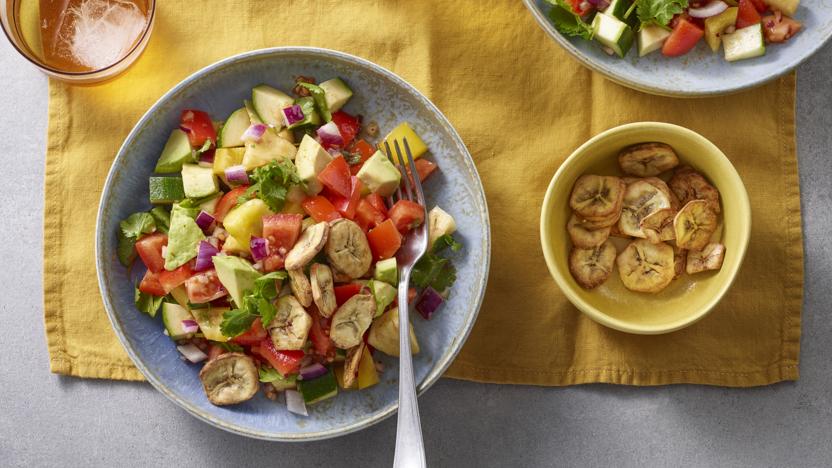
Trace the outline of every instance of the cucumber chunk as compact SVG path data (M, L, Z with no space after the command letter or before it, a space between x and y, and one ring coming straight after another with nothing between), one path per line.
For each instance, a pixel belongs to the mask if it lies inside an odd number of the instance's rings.
M344 81L339 78L335 78L322 82L319 86L324 90L327 107L330 112L336 112L343 107L353 94L352 90L348 87Z
M190 312L185 308L177 304L168 302L162 303L162 317L163 323L171 339L176 340L191 338L194 334L183 331L185 327L182 320L195 320Z
M189 198L193 198L197 199L209 196L218 192L219 188L218 180L211 167L203 167L196 164L183 164L182 169L182 180L185 196Z
M661 48L666 40L670 35L670 32L659 26L655 25L651 25L645 27L638 32L638 42L639 56L641 57Z
M283 127L282 109L293 105L294 101L291 97L276 89L266 85L259 85L252 89L252 105L259 118L266 124L273 127L278 130Z
M632 46L634 35L633 30L627 24L612 16L602 13L597 13L592 24L595 38L603 45L610 48L620 57L624 57Z
M298 381L298 388L304 399L304 401L307 405L314 404L337 395L337 382L334 373L330 367L327 373L320 377L310 380L302 380Z
M194 158L188 135L180 129L175 129L171 134L163 149L154 171L158 173L171 173L180 171L183 163L188 162L192 162Z
M244 145L242 138L243 134L251 124L251 120L245 107L233 112L228 118L220 130L218 137L217 147L240 147Z
M736 30L734 33L722 35L724 47L725 59L730 62L757 57L765 54L765 44L761 24L757 24Z
M157 177L153 176L149 178L149 196L151 204L171 204L183 200L185 195L182 177Z

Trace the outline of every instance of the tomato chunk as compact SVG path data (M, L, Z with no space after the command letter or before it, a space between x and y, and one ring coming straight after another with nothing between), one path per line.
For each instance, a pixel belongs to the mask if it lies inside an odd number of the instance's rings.
M264 340L268 335L267 331L263 328L261 319L258 317L253 321L251 328L242 334L231 339L232 342L244 346L255 346Z
M312 325L310 329L309 337L311 341L316 354L323 356L330 360L335 357L335 347L329 336L330 323L327 319L321 316L317 308L313 307L308 311L312 319Z
M167 245L168 241L168 236L161 233L154 233L142 237L135 243L135 248L142 261L149 271L154 273L158 273L164 270L165 259L162 254L163 247Z
M217 357L228 352L223 348L214 344L210 344L208 354L208 361L212 360Z
M366 197L367 201L386 218L388 217L388 209L386 204L384 200L380 195L376 193L372 193Z
M292 249L301 233L303 216L299 214L279 213L279 214L263 216L263 237L268 240L269 251L269 255L264 261L264 269L268 272L275 271L283 268L286 254Z
M350 179L351 175L349 166L343 156L339 156L332 159L322 171L318 174L317 179L326 187L336 194L345 198L349 198L352 184Z
M761 13L765 12L768 8L764 0L751 0L757 12Z
M301 361L304 356L304 352L300 350L277 350L274 345L270 337L266 336L260 343L259 350L260 355L269 362L270 365L282 375L285 376L299 373Z
M338 306L342 305L344 303L349 299L354 296L360 293L362 286L361 284L353 283L341 285L334 287L334 293L336 298L336 302Z
M384 222L387 217L378 210L369 202L367 198L364 198L359 201L354 220L362 229L366 232Z
M400 247L402 239L400 234L392 220L388 219L370 231L367 235L369 245L375 260L381 260L393 257Z
M211 269L192 276L185 281L185 286L189 302L196 304L200 304L210 302L221 297L227 296L228 292L220 282L215 269Z
M704 35L704 31L694 24L686 19L680 19L670 35L665 42L662 49L663 56L675 57L683 55L687 53L694 48L696 44Z
M361 191L363 186L360 180L356 176L351 176L351 192L349 197L347 198L336 195L331 196L330 200L335 208L346 218L353 220L355 217L356 211L361 198Z
M143 293L155 296L164 296L168 293L164 289L159 281L159 275L148 270L139 285L139 290Z
M308 214L318 222L328 221L329 222L341 218L341 216L329 200L321 195L308 198L301 203L301 205L306 213Z
M423 207L417 203L407 200L400 200L393 205L389 212L389 216L395 225L397 230L402 234L405 234L412 229L424 223L425 217L425 211Z
M420 158L415 161L416 170L419 176L420 182L424 181L438 168L437 164L424 158Z
M743 28L760 23L761 19L759 12L751 0L739 0L738 7L738 14L736 24L736 28L740 29Z
M190 109L186 109L182 111L180 122L180 128L188 134L189 140L193 148L201 148L208 139L213 145L217 142L216 133L213 124L209 115L202 111Z
M248 186L242 186L235 188L224 195L217 204L214 215L215 219L219 222L222 222L229 211L236 206L239 197L243 195L248 188Z
M336 125L344 141L344 145L346 146L350 144L358 133L360 129L360 123L357 117L355 117L343 111L340 110L332 114L332 120Z
M350 165L350 171L352 175L356 175L363 165L365 161L371 157L375 153L376 149L363 139L361 139L356 141L350 151L358 155L359 156L358 161Z
M192 269L189 262L172 271L163 270L163 271L159 273L159 281L164 289L166 294L182 284L195 273Z

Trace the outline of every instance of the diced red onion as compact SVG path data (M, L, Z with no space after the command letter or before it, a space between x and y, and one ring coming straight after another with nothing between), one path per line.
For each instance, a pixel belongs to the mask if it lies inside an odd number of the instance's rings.
M293 105L282 109L282 112L286 126L290 126L297 122L302 121L305 117L302 108L298 105Z
M204 361L208 358L208 355L206 354L196 346L194 344L178 345L177 349L190 363L198 363Z
M199 327L198 323L194 320L186 319L182 321L182 328L183 332L188 333L194 333L198 331Z
M228 181L243 184L249 184L249 178L244 165L236 165L236 166L232 166L225 169L225 175Z
M587 0L587 2L593 6L598 10L604 10L611 3L607 0Z
M260 142L262 138L268 127L266 125L259 123L254 123L248 127L241 137L244 142Z
M204 231L202 232L208 232L215 220L215 217L208 213L204 211L200 211L198 215L195 220L196 224Z
M256 261L264 260L268 255L268 243L267 239L259 237L252 236L250 242L250 249L252 254L252 258Z
M314 379L323 375L327 373L327 369L322 364L318 363L314 363L300 369L300 375L303 380L309 380Z
M325 148L330 147L339 147L343 145L344 141L342 136L335 122L331 121L317 129L317 134L320 139L322 144Z
M305 402L302 396L299 392L295 390L287 389L285 392L286 404L288 411L300 415L304 416L308 416L308 412L306 407Z
M219 250L210 243L206 241L201 241L198 248L198 252L195 264L193 270L199 272L208 270L213 267L212 257L218 254Z
M435 311L443 304L444 299L436 290L429 286L421 293L421 294L416 304L417 311L422 315L424 319L429 320Z
M699 18L707 18L718 15L726 10L728 6L724 1L716 0L711 2L703 7L699 8L691 8L687 11L692 17Z
M199 161L200 165L212 166L214 161L215 153L215 149L210 149L210 150L203 152L199 155Z

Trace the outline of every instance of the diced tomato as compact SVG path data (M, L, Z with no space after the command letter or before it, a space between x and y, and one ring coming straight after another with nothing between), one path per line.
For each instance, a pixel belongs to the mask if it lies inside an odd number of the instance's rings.
M322 171L318 174L317 179L326 187L339 196L346 198L350 197L351 187L349 166L343 156L339 156L332 159Z
M159 275L148 270L144 276L139 286L139 290L143 293L161 297L166 295L167 293L164 289L159 281Z
M350 144L358 133L360 129L360 123L357 117L355 117L343 111L339 111L332 114L332 120L337 126L346 146Z
M393 257L401 246L401 236L392 220L388 219L370 231L367 235L368 242L375 260L381 260Z
M359 201L354 220L362 229L366 232L384 222L387 217L374 207L368 200L368 198L364 198Z
M235 188L224 195L217 204L214 214L215 219L219 222L222 222L229 211L236 206L238 198L243 195L248 188L248 186L242 186Z
M356 283L348 283L350 284L345 284L334 287L334 293L336 298L336 302L338 306L340 306L352 297L360 293L363 285Z
M671 34L664 43L662 50L663 55L671 57L675 57L683 55L687 53L694 48L696 44L704 35L704 31L691 22L685 19L680 19Z
M268 336L268 332L264 329L260 318L258 316L253 323L250 329L234 338L230 340L237 344L245 346L253 346L259 344L262 340Z
M592 9L592 5L588 2L583 0L569 0L569 3L574 13L580 16L584 16Z
M751 0L739 0L738 7L738 12L736 24L736 28L740 29L743 28L760 23L761 19L760 15Z
M305 353L301 350L277 350L274 345L271 338L268 336L261 341L259 349L259 354L268 361L271 366L278 371L281 375L285 376L299 373L301 361Z
M312 307L308 312L312 318L312 325L310 329L309 337L311 341L316 354L326 357L329 360L335 357L335 347L329 336L329 332L330 324L328 320L322 317L316 308Z
M167 245L168 241L168 236L159 232L146 235L136 241L135 248L139 256L149 271L154 273L158 273L164 270L165 259L162 254L163 247Z
M263 261L264 269L268 272L276 271L283 268L286 254L291 250L301 233L303 216L299 214L280 213L273 215L268 215L263 217L263 237L267 239L269 248L269 256Z
M227 295L227 291L219 280L218 276L215 269L211 269L192 276L185 281L185 286L189 302L196 304L206 303Z
M425 209L417 203L407 200L398 200L389 211L389 216L395 225L397 230L402 234L405 234L412 229L424 223L425 217Z
M217 357L228 352L223 348L214 344L209 345L208 357L208 361L212 360Z
M364 140L361 139L356 141L350 150L351 152L359 155L359 160L355 163L350 165L350 170L352 175L356 175L363 165L365 161L371 157L376 151L375 147L374 147Z
M214 146L217 140L215 130L213 124L209 115L203 111L188 109L182 111L180 122L180 128L188 134L189 140L193 148L198 148L202 147L206 140L210 140Z
M159 274L159 281L165 291L166 294L186 282L186 280L195 274L191 267L189 262L172 271L163 270Z
M415 161L415 166L421 182L425 181L437 168L437 164L424 158L420 158Z
M356 211L361 198L362 183L357 177L353 176L351 178L351 193L349 198L346 198L335 195L330 196L329 198L333 205L344 217L353 220L355 217Z
M372 193L366 197L367 201L386 218L388 217L388 208L384 200L380 195L376 193Z
M308 198L301 203L301 205L306 213L308 214L318 222L328 221L329 222L341 218L341 216L329 200L322 196L318 195L313 197Z
M758 13L762 13L766 11L768 7L764 0L751 0L754 6Z

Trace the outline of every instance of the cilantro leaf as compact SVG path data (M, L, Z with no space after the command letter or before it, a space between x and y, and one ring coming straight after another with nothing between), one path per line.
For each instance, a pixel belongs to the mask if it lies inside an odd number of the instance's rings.
M548 15L557 30L564 35L572 37L581 37L587 40L592 40L594 33L592 27L573 11L570 5L564 0L548 0L552 5Z
M227 342L223 342L211 341L210 343L223 349L229 352L244 352L244 348L241 346L233 343Z
M413 268L411 279L413 283L422 288L429 286L440 292L446 291L452 286L456 279L456 269L450 260L440 255L444 251L449 248L453 252L457 252L462 248L462 244L456 241L452 235L445 235L437 238L431 251L422 257Z
M259 369L259 378L260 382L267 383L273 382L281 379L282 377L274 368L268 367L262 364Z
M153 232L156 228L155 222L153 217L151 214L144 212L132 213L127 219L121 221L120 225L121 231L125 237L138 238L141 234Z
M126 237L120 230L117 234L118 239L117 254L118 259L124 266L129 267L137 257L137 254L135 248L136 238L130 237Z
M139 310L146 313L154 318L163 301L164 297L157 297L141 292L137 287L135 290L134 299L136 306Z
M683 12L688 6L688 0L635 0L636 10L638 18L642 26L653 23L665 27L668 25L674 16Z
M271 210L276 212L281 210L285 203L289 188L293 185L299 185L301 182L294 164L288 160L282 161L272 161L266 165L255 169L250 178L255 181L238 200L237 206L251 199L257 194L257 197L264 201Z
M249 329L257 316L253 314L245 308L228 310L223 315L223 319L221 323L221 332L224 336L231 337L235 337L243 333Z
M314 101L315 106L326 122L332 121L331 113L326 102L325 93L324 89L312 83L298 82L297 85L307 89L310 93Z
M455 240L452 235L448 234L441 236L436 239L432 248L432 253L436 254L440 253L449 247L454 252L458 252L462 248L462 244Z
M167 234L169 230L170 222L170 214L164 207L158 206L150 210L150 213L154 220L156 225L157 230L163 233Z

